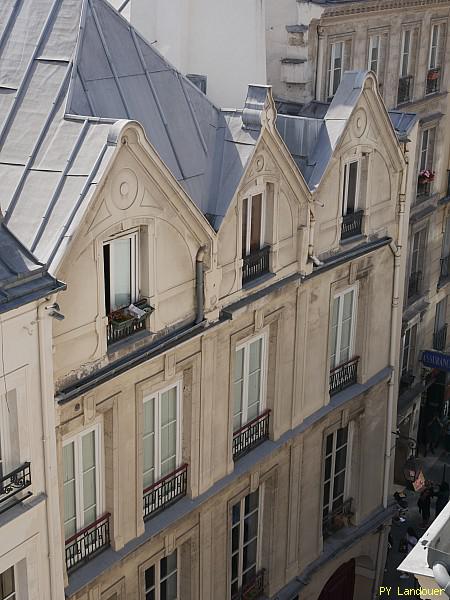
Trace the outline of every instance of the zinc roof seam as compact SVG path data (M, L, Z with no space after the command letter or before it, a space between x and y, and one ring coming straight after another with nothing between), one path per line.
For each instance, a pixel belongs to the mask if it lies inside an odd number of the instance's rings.
M162 121L165 128L168 140L176 161L179 170L183 180L185 176L182 167L181 161L176 150L175 145L168 127L168 122L163 109L159 98L149 72L146 66L142 51L137 41L135 31L132 27L130 30L132 40L137 52L138 57L146 77L151 92L153 96Z
M42 236L47 223L52 213L64 185L67 175L80 148L83 143L89 127L89 123L86 119L78 136L67 160L63 171L49 203L38 230L30 247L31 251L34 252Z
M202 134L198 120L194 110L193 109L192 103L183 84L184 79L180 77L180 73L177 71L175 71L177 77L180 82L180 85L189 108L191 115L193 119L196 130L203 148L206 156L208 154L208 150L207 145ZM192 82L191 85L195 85Z
M19 197L23 189L28 173L45 138L48 132L50 125L54 118L57 112L59 103L63 94L65 95L70 73L70 69L67 69L64 77L49 111L44 124L39 133L31 153L28 158L13 195L4 216L4 220L7 225L13 213Z
M73 53L73 66L71 74L71 81L66 99L65 112L64 110L65 117L69 113L72 102L75 86L76 77L78 76L83 87L84 90L85 87L80 75L78 67L78 62L81 45L81 41L85 26L87 7L87 0L82 0L79 21L78 31ZM91 106L89 99L86 92L89 105Z
M0 39L0 56L1 56L4 44L5 44L9 36L11 29L19 11L20 6L23 2L23 0L17 0L12 10L9 18L2 35Z
M54 0L50 11L42 29L28 64L26 68L18 89L15 95L13 103L0 129L0 150L5 142L5 138L11 124L13 117L15 117L17 108L22 98L23 92L26 86L35 60L40 50L42 44L47 35L51 23L53 22L57 12L57 8L59 8L62 0Z

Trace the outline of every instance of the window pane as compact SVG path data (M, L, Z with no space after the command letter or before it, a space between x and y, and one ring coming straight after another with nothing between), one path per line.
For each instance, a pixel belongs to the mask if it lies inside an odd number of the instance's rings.
M257 535L258 527L258 511L256 511L244 519L244 543L251 540Z
M113 240L111 244L113 250L112 255L113 264L111 269L113 276L113 287L112 291L113 299L113 309L129 305L131 302L131 246L132 240L128 238Z
M176 419L177 388L175 387L161 394L161 425L163 426Z
M358 171L358 162L354 162L350 163L349 168L349 178L347 192L347 205L346 214L351 214L356 210L356 206L357 202L356 197L357 175Z
M232 580L236 579L238 576L238 570L239 556L238 554L234 554L236 555L232 556Z
M333 495L333 499L335 499L339 496L343 494L344 490L345 478L345 472L342 472L334 478Z
M144 435L154 432L154 398L145 401L143 405L143 431Z
M177 551L175 550L172 554L162 559L160 565L160 569L161 579L162 579L177 569Z
M236 382L242 379L243 375L244 350L244 348L239 349L241 350L236 351L235 356L235 364L234 381Z
M169 577L165 581L161 582L161 589L160 600L176 600L177 596L177 574L175 573Z
M254 566L244 573L243 574L242 581L242 585L244 586L248 584L253 582L256 576L256 567Z
M8 597L15 592L14 569L14 567L11 567L0 575L0 588L1 600L3 600L3 598L8 599Z
M176 452L176 429L177 431L176 423L172 423L161 430L161 462L165 461L170 458L175 456Z
M333 446L333 434L328 434L326 440L326 455L328 455L332 452Z
M247 254L247 235L248 213L248 198L244 198L242 205L242 257L244 258Z
M143 467L144 473L148 472L154 468L154 436L155 435L151 434L144 439L143 444Z
M250 251L254 252L260 249L261 245L261 232L262 210L262 193L252 197L251 204L251 224Z
M145 600L154 600L156 599L155 595L155 591L154 590L150 590L152 591L147 592L145 598Z
M145 585L146 591L148 591L155 586L155 570L154 566L151 567L145 570Z
M74 456L74 444L72 443L63 446L63 472L64 506L64 518L65 536L66 538L72 535L76 530L76 500L75 479Z
M324 486L324 499L323 501L324 507L328 505L329 504L330 488L330 483L326 483Z
M92 431L82 437L82 448L83 472L95 466L95 431Z
M245 512L244 514L246 515L254 511L259 505L259 489L254 492L249 494L245 497Z
M353 298L353 291L350 291L344 295L343 316L344 319L350 318L352 316Z
M337 441L336 445L338 448L347 442L348 434L348 426L346 426L346 427L338 429L337 432Z
M234 385L234 415L238 415L242 412L242 408L243 386L243 381L241 380L240 382L236 382Z
M240 529L239 525L236 525L236 526L232 528L232 552L236 551L238 549L239 543L239 539Z
M256 539L243 548L243 570L245 571L252 567L252 566L256 564L257 546L257 541Z
M330 478L331 474L331 469L332 459L330 455L326 460L325 463L325 471L324 476L325 480L328 480Z
M239 522L240 516L240 503L236 503L232 508L232 523L233 525Z
M250 344L249 367L249 372L252 373L256 371L261 369L262 347L262 339L258 339Z
M260 397L260 372L256 372L249 376L248 392L248 397L249 413L250 411L250 407L255 404L259 403Z
M343 446L336 454L335 467L335 471L338 472L344 470L346 465L346 446Z

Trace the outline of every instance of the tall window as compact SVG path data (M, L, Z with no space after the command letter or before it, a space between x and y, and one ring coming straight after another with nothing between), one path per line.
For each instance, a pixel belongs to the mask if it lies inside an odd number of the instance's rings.
M157 564L152 566L145 570L144 578L145 582L145 600L178 600L178 578L177 549L172 554L160 560Z
M412 100L413 94L413 77L415 69L418 30L415 28L413 29L404 29L402 36L399 76L398 96L397 100L398 104Z
M181 450L181 422L180 415L181 405L180 401L181 395L181 382L144 399L143 410L143 481L144 489L156 482L166 475L172 472L179 466Z
M374 72L378 78L379 74L379 67L381 44L381 35L372 35L369 39L369 48L368 65L368 69Z
M338 429L326 436L324 466L323 501L323 518L343 505L347 491L348 480L349 440L349 426Z
M351 46L351 40L346 40L337 42L331 44L330 49L330 59L328 73L328 99L330 100L334 96L341 81L344 72L350 68Z
M261 335L241 345L236 348L234 374L234 400L233 423L233 431L235 431L252 419L258 416L263 408L264 396L264 372L265 350L265 336Z
M401 372L402 376L409 374L412 370L414 366L415 355L416 351L416 346L417 326L416 324L406 330L404 336L403 342L402 361L402 368Z
M434 150L436 129L435 126L431 128L425 129L422 132L422 137L419 168L421 173L423 170L428 170L432 171L433 167Z
M104 271L105 293L105 303L106 315L117 309L128 306L137 299L138 292L137 261L137 232L106 242L103 246Z
M429 59L429 69L434 69L438 68L442 66L443 52L444 43L445 39L445 25L446 24L442 23L432 25L430 44Z
M351 288L335 296L332 307L331 342L330 366L331 370L353 358L354 333L356 322L356 288Z
M401 55L400 76L402 78L407 76L411 74L410 70L411 56L411 50L412 30L407 29L403 31L401 51Z
M343 215L351 214L357 211L357 206L359 177L358 175L359 169L359 165L358 161L353 161L344 165L344 179L343 202Z
M434 333L438 333L446 324L447 312L447 296L441 300L441 301L437 303L436 308L435 318Z
M68 441L63 444L63 478L64 500L64 529L66 539L82 528L94 522L102 514L102 493L100 471L100 427L98 424Z
M16 593L14 571L14 567L10 567L10 568L0 574L0 600L16 600Z
M265 210L265 196L261 193L243 200L242 223L242 256L243 258L261 249L264 244Z
M410 273L408 287L408 298L411 298L420 292L423 279L423 270L426 235L426 230L422 229L414 234L412 248Z
M4 395L0 395L0 478L8 474L20 465L19 439L18 424L18 415L17 394L16 390L10 390Z
M260 489L248 495L232 506L231 551L231 597L235 596L241 588L246 586L254 581L256 577L258 568L258 556L261 533L260 532Z

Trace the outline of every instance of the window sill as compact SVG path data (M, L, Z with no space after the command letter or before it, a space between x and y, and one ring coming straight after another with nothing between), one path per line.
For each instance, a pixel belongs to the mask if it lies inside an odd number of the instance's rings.
M271 272L270 272L263 274L259 277L246 282L242 284L242 290L250 290L254 288L275 278L276 276L277 275Z
M345 239L341 239L340 241L340 245L343 246L348 246L353 243L358 242L367 241L368 237L364 234L357 234L355 235Z

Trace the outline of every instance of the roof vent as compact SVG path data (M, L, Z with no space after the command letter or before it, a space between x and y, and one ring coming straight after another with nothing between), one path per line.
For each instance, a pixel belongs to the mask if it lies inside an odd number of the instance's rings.
M197 87L205 94L206 94L207 86L207 76L205 75L193 74L187 74L186 77Z

